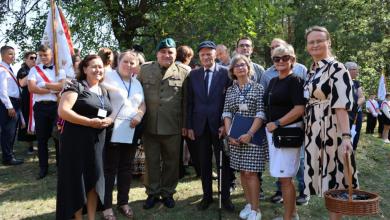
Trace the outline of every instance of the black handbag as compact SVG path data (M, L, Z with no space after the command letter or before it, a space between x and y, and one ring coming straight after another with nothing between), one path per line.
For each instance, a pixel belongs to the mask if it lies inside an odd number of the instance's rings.
M298 127L282 127L275 129L273 132L273 142L275 147L278 148L297 148L301 147L304 141L304 132L302 128Z

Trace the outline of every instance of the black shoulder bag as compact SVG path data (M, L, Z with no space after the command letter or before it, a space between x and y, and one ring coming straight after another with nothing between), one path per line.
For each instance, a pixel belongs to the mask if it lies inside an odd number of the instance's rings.
M304 141L304 132L302 128L298 127L279 127L273 131L272 136L273 142L275 147L278 148L297 148L301 147ZM274 88L278 80L279 79L277 79L272 86L272 87L268 95L268 108L269 114L271 111L271 96Z

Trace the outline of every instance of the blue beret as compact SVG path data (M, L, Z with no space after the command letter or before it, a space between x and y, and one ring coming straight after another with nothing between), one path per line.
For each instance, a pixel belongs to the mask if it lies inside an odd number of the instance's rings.
M160 42L157 46L156 50L159 51L160 49L167 48L176 48L176 44L174 40L171 38L167 38L165 39L164 39L161 41Z
M199 44L197 52L198 52L203 48L207 48L216 49L216 44L212 41L207 41L209 40L205 41L204 41Z

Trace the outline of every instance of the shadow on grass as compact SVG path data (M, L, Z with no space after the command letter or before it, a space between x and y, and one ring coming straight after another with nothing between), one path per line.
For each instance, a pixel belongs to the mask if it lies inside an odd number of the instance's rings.
M39 215L23 218L20 219L22 220L51 220L55 219L55 212L51 212L53 213L47 213Z

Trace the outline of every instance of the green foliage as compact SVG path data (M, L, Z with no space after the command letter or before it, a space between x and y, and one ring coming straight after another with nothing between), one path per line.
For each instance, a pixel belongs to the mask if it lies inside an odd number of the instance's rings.
M209 1L205 0L137 0L133 1L121 0L116 1L102 0L98 1L90 0L63 0L61 4L70 25L75 46L82 49L83 54L93 52L104 46L122 50L130 48L134 44L143 45L145 54L148 59L155 59L155 46L161 39L169 36L174 38L179 46L185 44L195 49L200 42L207 39L227 45L233 52L237 39L241 36L248 36L252 38L255 46L252 59L266 66L271 66L269 42L275 37L284 38L295 47L299 61L309 66L312 60L305 50L306 44L304 37L305 29L314 25L326 26L332 35L332 50L341 62L356 61L361 67L360 79L366 91L371 93L376 91L377 81L382 71L390 75L389 49L390 33L390 2L386 0L286 0L248 0L244 1L228 0ZM5 31L7 39L0 39L0 43L11 40L17 43L22 49L32 49L39 43L45 23L49 3L37 0L15 1L0 1L0 24L7 27ZM12 7L12 4L21 6L20 8Z

